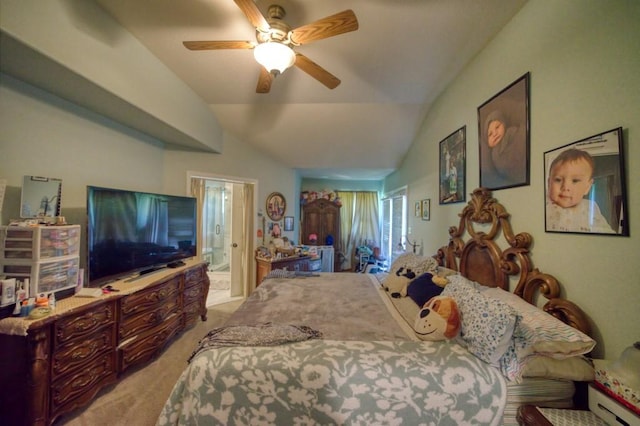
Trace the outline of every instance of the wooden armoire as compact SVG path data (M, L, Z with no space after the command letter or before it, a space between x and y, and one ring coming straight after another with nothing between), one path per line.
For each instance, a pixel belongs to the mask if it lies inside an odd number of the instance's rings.
M339 272L341 268L340 222L340 205L326 199L322 198L307 203L302 206L301 240L304 245L327 245L327 238L330 234L333 238L334 256L334 271ZM311 234L317 234L317 242L313 243L308 239Z

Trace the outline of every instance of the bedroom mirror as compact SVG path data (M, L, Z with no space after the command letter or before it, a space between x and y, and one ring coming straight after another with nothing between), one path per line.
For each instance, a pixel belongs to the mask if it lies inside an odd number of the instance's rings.
M21 195L20 218L53 218L60 215L60 204L62 180L60 179L36 176L24 176Z

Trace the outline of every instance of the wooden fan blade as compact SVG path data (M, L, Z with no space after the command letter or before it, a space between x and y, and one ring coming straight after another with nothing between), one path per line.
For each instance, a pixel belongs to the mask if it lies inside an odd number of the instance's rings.
M261 66L260 69L260 73L256 89L256 93L269 93L274 76L265 68Z
M346 10L344 11L324 18L309 24L297 28L290 31L290 38L294 44L299 45L349 32L357 30L359 26L356 16L352 10Z
M248 41L184 41L183 44L187 49L192 50L207 50L230 49L252 49L255 47L256 43Z
M295 66L296 66L323 84L330 89L333 89L338 86L341 82L339 79L311 60L305 56L299 53L296 53L296 57Z
M252 25L258 30L262 32L266 32L271 28L264 16L260 11L254 2L254 0L234 0L237 5L243 12L246 16Z

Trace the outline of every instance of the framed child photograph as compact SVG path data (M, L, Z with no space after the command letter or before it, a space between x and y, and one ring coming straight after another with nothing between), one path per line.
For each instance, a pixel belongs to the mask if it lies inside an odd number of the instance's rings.
M466 127L465 125L448 136L440 142L439 151L439 204L447 204L464 202L466 197Z
M530 145L529 102L529 72L521 77L484 103L478 109L478 126L480 186L493 190L528 185L530 177Z
M627 216L627 204L622 135L622 128L616 128L549 151L544 153L545 181L545 232L600 234L624 236L629 236L629 226Z

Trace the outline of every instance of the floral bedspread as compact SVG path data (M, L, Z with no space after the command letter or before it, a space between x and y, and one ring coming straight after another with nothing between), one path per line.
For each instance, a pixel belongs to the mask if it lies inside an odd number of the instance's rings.
M277 346L255 346L219 347L205 350L195 356L176 384L159 417L157 425L464 425L500 425L506 401L506 382L497 370L470 354L460 346L451 342L306 340Z

